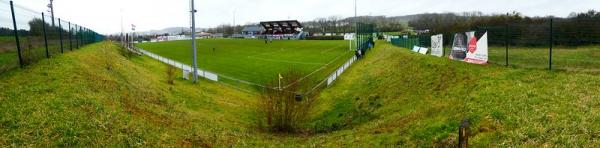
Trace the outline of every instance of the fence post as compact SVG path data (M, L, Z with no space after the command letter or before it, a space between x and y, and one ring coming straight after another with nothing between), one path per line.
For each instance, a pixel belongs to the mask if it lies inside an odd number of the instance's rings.
M77 35L79 33L77 29L77 25L75 23L73 30L74 28L74 31L75 33L71 35L74 36L75 42L76 43L75 46L76 44L75 48L78 49L79 49L79 45Z
M508 33L509 35L509 25L510 24L506 23L505 30L505 49L506 47L505 52L505 66L508 67L509 65L509 38Z
M549 55L549 70L552 70L552 56L553 40L553 18L551 18L550 21L550 35L549 48L550 46Z
M44 39L45 46L46 56L48 58L50 58L48 46L47 34L46 30L45 15L43 11L42 13L42 18L43 24L42 24Z
M77 41L78 43L78 47L81 48L82 44L81 38L80 37L81 33L82 33L80 28L82 27L78 26L76 27L78 28L76 28L78 32L78 34L76 34Z
M81 45L79 37L80 32L81 33L79 29L78 30L79 26L78 25L75 27L76 33L74 36L76 39L76 43L77 41L76 46L77 44L77 49L80 49Z
M70 47L69 47L71 51L73 51L72 40L72 33L71 22L68 22L69 31L68 29L69 35L69 43Z
M79 46L80 48L84 45L81 37L83 33L83 29L82 31L81 26L78 26L78 32L79 32L77 36L78 40L79 43L80 41Z
M468 148L468 140L470 132L469 128L470 124L469 120L465 119L462 120L459 130L459 142L458 147L461 148Z
M85 32L85 34L83 36L86 46L88 44L90 44L89 36L90 32L90 30L86 28L84 28Z
M84 31L83 33L83 27L79 26L79 32L82 32L79 34L79 38L80 38L79 40L81 43L82 48L85 44L83 41L83 35Z
M17 52L18 52L19 63L21 67L24 67L24 61L23 61L21 52L20 43L18 35L18 30L15 17L14 6L13 1L11 0L10 2L12 18L14 30L13 29L16 41Z
M59 33L60 44L61 50L61 54L64 54L64 50L63 41L62 34L63 30L62 29L61 22L60 18L58 18L58 22L59 26L57 29Z
M86 33L87 35L87 30L85 28L81 28L81 30L83 30L81 34L81 42L83 45L87 45L87 40L85 38Z

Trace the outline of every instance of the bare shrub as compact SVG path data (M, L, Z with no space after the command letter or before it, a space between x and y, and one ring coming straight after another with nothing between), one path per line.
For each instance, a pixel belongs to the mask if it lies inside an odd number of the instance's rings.
M130 59L134 56L134 52L133 52L122 46L119 46L119 50L122 56L126 57L126 58Z
M101 51L104 57L105 68L110 71L111 70L113 69L114 65L114 60L112 59L111 50L112 49L110 44L103 44L101 48Z
M261 114L260 123L266 123L266 125L258 125L261 126L265 126L269 131L276 132L297 132L301 126L305 124L309 116L310 110L315 106L315 99L314 95L303 95L311 88L309 84L303 82L311 82L307 80L300 81L303 75L296 71L290 70L290 71L282 75L281 84L282 88L279 88L279 80L277 79L271 82L266 85L268 89L265 89L261 95L258 105L258 110Z
M171 65L166 64L167 66L166 74L167 76L167 83L173 85L174 85L174 81L176 77L176 72L177 68Z
M130 59L135 56L135 53L132 51L128 49L124 46L119 45L118 48L119 53L123 56L129 59Z

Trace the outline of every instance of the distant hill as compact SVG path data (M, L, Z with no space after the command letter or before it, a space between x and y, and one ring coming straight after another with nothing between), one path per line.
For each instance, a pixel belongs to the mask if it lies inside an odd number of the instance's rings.
M416 15L412 15L398 16L388 17L388 19L395 21L406 23L408 23L408 22L417 18L423 15L424 14L414 14Z
M150 30L148 31L136 32L140 35L152 35L163 34L167 34L174 35L179 34L183 32L187 34L189 34L191 31L191 29L187 27L168 27L170 28L166 28L159 30ZM201 28L197 28L196 31L203 31L208 29Z
M374 21L381 20L385 20L385 22L407 23L412 20L413 20L424 14L416 14L416 15L394 16L389 17L387 16L359 16L358 18L362 20L370 20ZM140 35L150 35L163 34L167 34L174 35L179 34L182 32L187 33L191 32L189 28L187 27L169 27L164 29L156 30L150 30L148 31L136 32ZM342 21L353 22L354 18L355 17L350 17L346 18L343 18ZM204 28L197 28L197 31L206 31L210 29ZM302 22L305 23L311 23L314 21L308 21L306 22Z

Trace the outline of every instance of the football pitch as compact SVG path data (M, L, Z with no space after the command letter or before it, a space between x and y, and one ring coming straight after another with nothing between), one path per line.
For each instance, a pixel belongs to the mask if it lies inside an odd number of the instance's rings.
M284 74L291 70L298 71L316 81L325 79L332 72L353 56L353 52L349 50L349 45L348 41L322 41L300 40L276 40L266 45L264 40L246 39L199 39L197 43L199 68L205 70L217 73L221 78L224 76L262 85L275 80L280 73ZM192 65L192 58L191 41L186 40L184 41L175 41L137 44L137 46L150 52L187 64Z

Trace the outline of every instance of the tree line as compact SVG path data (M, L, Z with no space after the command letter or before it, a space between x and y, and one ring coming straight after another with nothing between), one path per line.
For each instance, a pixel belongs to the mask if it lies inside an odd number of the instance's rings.
M404 31L408 29L407 21L408 22L407 17L397 17L375 16L364 16L343 18L338 16L332 16L328 17L317 18L311 21L305 21L300 23L303 25L303 31L310 33L311 35L317 33L321 34L330 33L339 35L343 33L351 33L355 32L355 22L372 23L377 26L377 31L382 32L399 32ZM205 31L209 33L222 33L226 36L230 36L234 34L240 34L245 27L250 26L255 26L260 25L257 23L249 23L251 24L233 26L228 24L219 25L219 26L206 29Z
M355 22L366 23L371 23L375 25L378 32L400 32L405 30L408 28L407 24L407 20L403 17L397 17L375 16L364 16L352 17L344 18L336 16L332 16L324 18L318 18L312 21L303 22L304 27L304 31L312 33L333 33L337 34L346 33L351 33L355 32Z
M38 18L31 19L28 23L30 30L20 29L17 31L20 37L21 36L43 36L44 32L43 27L45 27L47 36L50 37L58 36L61 31L63 35L67 35L69 34L68 30L61 28L57 26L53 26L49 24L44 22L43 20ZM0 28L0 36L14 36L14 30L9 28L1 27Z
M439 13L423 14L409 22L409 26L416 30L429 30L429 33L420 35L427 36L437 34L444 34L445 41L452 41L452 37L454 33L470 31L488 31L489 43L492 44L503 45L506 41L510 44L517 45L535 46L548 45L552 36L554 44L561 45L581 45L596 44L600 43L600 16L600 12L592 10L584 13L573 13L565 18L549 16L543 17L528 17L516 12L505 14L499 14L485 15L480 12L452 13Z

